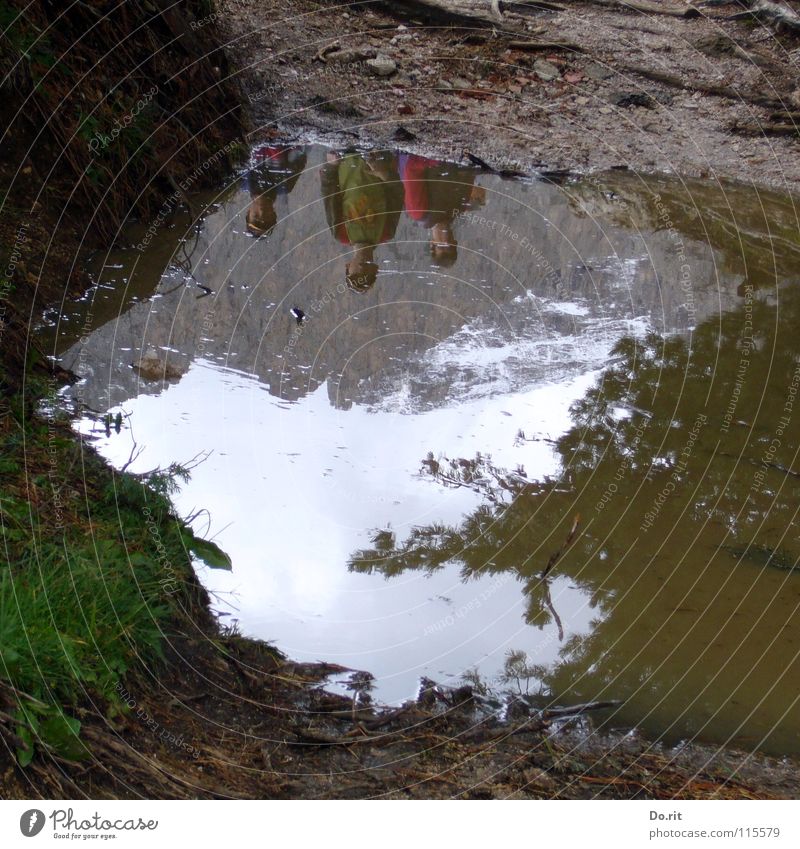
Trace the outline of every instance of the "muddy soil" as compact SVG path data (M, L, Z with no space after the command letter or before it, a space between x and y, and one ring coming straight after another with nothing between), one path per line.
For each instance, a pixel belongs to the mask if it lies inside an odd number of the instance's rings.
M449 691L432 687L401 709L363 707L321 688L326 675L342 671L328 664L294 664L266 644L219 632L201 612L194 626L170 635L165 667L126 678L124 696L132 707L126 714L109 719L89 709L78 712L93 760L80 766L36 760L25 772L8 764L2 776L3 798L319 798L630 799L742 799L798 798L796 763L696 745L668 750L630 733L595 735L587 719L544 729L535 716L501 723L482 712L468 689Z
M790 190L798 189L800 161L795 121L800 105L800 40L749 20L727 20L742 8L732 3L703 8L701 16L685 19L584 2L567 3L561 12L527 10L524 16L507 13L496 27L451 26L408 9L415 4L356 4L349 7L303 0L287 5L273 0L221 0L219 25L237 62L255 122L261 129L285 136L313 136L333 144L396 145L459 160L467 150L498 168L511 170L572 169L590 170L624 166L639 171L669 171L683 175L738 179ZM515 48L519 42L567 42L563 48ZM669 8L686 8L680 0L673 0Z

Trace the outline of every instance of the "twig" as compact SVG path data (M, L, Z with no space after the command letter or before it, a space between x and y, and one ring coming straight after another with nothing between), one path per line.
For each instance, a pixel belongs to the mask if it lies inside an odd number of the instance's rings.
M533 52L567 50L579 53L585 53L584 48L572 42L562 41L533 41L513 40L508 43L509 48L520 51Z
M314 59L327 64L326 54L334 51L340 48L340 43L338 40L322 46L315 55Z
M543 719L552 719L577 715L589 711L618 707L622 702L619 700L608 700L585 703L569 707L547 709L543 711L541 715Z
M672 6L641 0L637 2L626 2L626 0L587 0L587 2L624 11L632 11L650 15L657 15L688 19L700 17L701 13L698 9L692 6Z
M144 450L144 446L139 447L137 442L134 440L128 460L125 463L120 469L120 473L124 473L128 468L141 454Z
M580 514L576 514L571 529L562 545L550 558L546 566L541 575L541 579L545 579L553 567L570 545L574 538L579 527L580 521Z
M542 582L544 586L543 600L545 605L550 612L557 626L559 642L563 642L564 636L564 632L562 623L552 602L552 601L549 589L549 583L546 578Z

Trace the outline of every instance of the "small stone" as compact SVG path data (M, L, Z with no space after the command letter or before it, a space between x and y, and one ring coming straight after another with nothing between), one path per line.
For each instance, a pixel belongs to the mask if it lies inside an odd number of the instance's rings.
M557 67L547 60L539 59L534 62L533 71L540 80L545 81L551 81L560 78L560 73Z
M338 50L327 54L325 58L326 62L330 64L354 64L377 56L377 50L367 47L357 48Z
M592 63L585 68L584 72L587 77L594 80L606 80L613 76L614 72L610 69L602 65L596 63Z
M397 72L397 64L391 59L385 56L378 55L375 58L367 60L365 64L370 72L376 76L381 77L388 77Z
M459 90L467 90L473 87L471 83L467 80L460 77L456 77L450 82L449 87Z
M641 107L651 109L655 107L655 101L652 96L644 92L614 92L609 97L609 102L621 108Z

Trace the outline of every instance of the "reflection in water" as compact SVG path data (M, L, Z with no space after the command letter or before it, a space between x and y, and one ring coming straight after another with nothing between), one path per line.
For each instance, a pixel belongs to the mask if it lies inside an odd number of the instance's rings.
M714 187L614 173L554 185L535 181L507 182L460 166L395 152L370 153L273 146L256 151L249 175L214 198L198 228L176 217L144 251L118 249L103 261L94 295L69 308L49 338L54 350L85 379L65 393L101 418L81 424L114 463L128 462L133 439L144 451L130 468L142 470L211 452L176 499L183 513L208 507L217 541L234 559L231 574L198 569L206 585L233 607L243 629L302 659L327 659L374 672L376 697L394 701L413 695L420 676L456 679L472 668L488 679L501 674L512 649L556 700L627 699L612 722L641 725L672 739L693 734L781 751L800 751L797 704L800 580L795 522L798 499L797 325L800 306L790 275L798 260L797 224L791 200L735 187ZM120 432L101 425L108 412L123 415Z
M276 202L290 193L306 165L306 154L303 148L264 145L257 148L253 154L253 165L246 172L242 180L242 187L250 193L250 201L245 217L248 232L255 237L267 235L277 223L278 217Z
M373 286L377 278L378 266L374 260L375 247L394 238L402 208L402 196L397 173L396 156L393 152L378 152L361 155L353 152L341 154L331 152L326 155L327 162L320 170L323 196L327 221L333 235L341 242L352 247L352 251L345 265L345 278L348 286L358 292L365 292Z
M439 267L450 267L456 262L458 244L454 230L454 219L465 212L480 207L485 201L485 192L474 185L475 171L412 154L401 154L399 158L404 194L404 207L408 216L418 224L430 229L430 249L432 257Z
M552 572L569 576L591 599L596 612L589 634L571 636L541 678L555 699L626 698L615 720L641 723L655 735L730 737L777 752L798 751L800 683L800 538L795 525L800 504L800 342L794 329L800 321L800 290L786 290L778 307L756 300L749 288L743 306L700 324L690 340L655 336L620 341L613 353L617 360L571 409L572 426L558 441L559 475L538 481L499 469L483 458L445 462L428 457L426 469L434 478L454 485L479 481L485 502L456 526L419 526L402 544L361 550L350 559L352 570L398 575L409 569L433 569L459 561L463 580L511 571L523 585L527 600L526 621L539 627L562 628L541 573L564 537L569 543L577 514L582 518L580 535L561 551Z

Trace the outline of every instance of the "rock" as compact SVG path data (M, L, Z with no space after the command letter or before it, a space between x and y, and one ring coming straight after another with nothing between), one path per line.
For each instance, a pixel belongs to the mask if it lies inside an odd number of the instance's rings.
M614 75L613 70L597 63L592 63L584 69L585 75L589 78L595 80L604 80L608 79Z
M560 71L555 65L548 61L543 59L537 59L534 63L533 70L537 77L543 81L551 81L560 78Z
M656 103L655 99L650 95L644 92L614 92L609 97L609 102L621 108L641 107L651 109L655 107Z
M315 95L310 99L309 104L321 112L348 118L352 118L363 117L364 113L354 105L347 101L331 100L327 99L321 95Z
M331 52L325 55L325 61L330 64L347 64L359 62L373 58L377 55L377 49L366 47L356 48L344 49Z
M695 41L695 47L699 50L707 55L718 58L735 55L739 52L744 53L734 40L728 36L723 34L714 34L712 35L703 37Z
M398 125L393 135L394 140L402 142L409 142L414 140L418 137L413 133L401 125Z
M374 75L380 77L388 77L397 72L397 64L391 59L385 56L379 55L372 59L368 59L365 64L370 72Z
M473 86L467 79L459 77L455 77L449 82L448 87L458 90L468 90L473 88Z
M133 364L133 367L143 379L150 381L165 381L178 380L183 375L184 371L175 365L167 362L166 357L161 357L156 349L151 347L141 357L138 364Z

